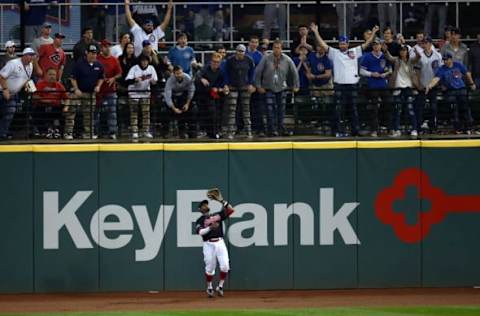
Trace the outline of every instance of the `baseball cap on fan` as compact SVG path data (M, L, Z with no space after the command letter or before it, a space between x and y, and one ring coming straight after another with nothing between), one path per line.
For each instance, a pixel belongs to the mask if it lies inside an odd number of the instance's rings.
M339 38L339 43L348 43L349 41L349 39L347 35L341 35Z
M36 55L35 51L32 48L28 47L24 49L22 53L22 55Z
M236 46L236 51L242 52L246 52L246 48L245 45L241 44L240 44Z
M8 40L5 44L5 48L16 47L16 45L14 41L10 40Z
M97 49L96 45L89 45L87 49L87 52L93 53L97 53Z

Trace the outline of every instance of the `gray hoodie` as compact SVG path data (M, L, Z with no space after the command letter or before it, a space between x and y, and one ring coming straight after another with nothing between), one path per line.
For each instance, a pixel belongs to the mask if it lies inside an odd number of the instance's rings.
M165 88L165 101L168 107L172 108L174 104L173 105L172 95L181 95L186 92L188 92L188 99L192 99L194 95L195 90L194 81L188 74L184 73L184 78L180 83L173 74L169 77L166 83Z
M260 87L275 92L280 92L286 89L291 83L294 88L299 88L299 76L293 61L287 55L282 53L279 60L278 67L275 69L274 54L272 53L264 56L258 65L255 72L255 86Z

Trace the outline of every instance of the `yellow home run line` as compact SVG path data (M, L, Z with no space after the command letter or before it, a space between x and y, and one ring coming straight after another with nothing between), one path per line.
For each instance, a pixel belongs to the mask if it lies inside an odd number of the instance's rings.
M379 149L402 148L457 148L480 147L480 140L406 140L404 141L348 141L304 142L256 142L234 143L177 143L125 144L64 144L42 145L0 145L0 152L37 152L41 153L56 152L120 152L143 151L213 151L236 150L288 150L293 149L304 150L327 149Z

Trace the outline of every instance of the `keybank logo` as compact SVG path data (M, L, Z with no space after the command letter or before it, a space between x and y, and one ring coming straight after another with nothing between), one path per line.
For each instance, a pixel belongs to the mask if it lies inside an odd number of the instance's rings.
M89 198L94 191L77 191L64 206L59 205L59 191L43 191L43 248L47 250L52 249L61 249L60 231L64 228L78 249L91 249L95 244L106 249L118 249L128 245L134 234L140 234L144 242L144 248L135 249L135 261L149 261L154 259L158 254L175 210L176 215L177 247L202 247L201 238L192 230L193 224L200 215L196 208L196 204L205 198L207 190L176 190L176 205L160 205L154 218L150 216L146 205L137 205L125 206L110 204L100 207L92 216L89 227L83 227L77 216L80 208ZM299 216L300 224L300 245L314 245L317 239L320 245L333 245L335 230L339 233L345 244L350 245L361 244L348 218L358 206L357 202L344 203L335 213L334 206L334 188L320 188L319 193L319 203L317 212L308 204L301 202L295 202L289 205L283 203L273 204L273 212L267 212L266 206L254 203L243 203L234 205L235 211L231 217L241 219L246 214L252 214L248 220L237 220L229 225L227 233L229 241L233 246L240 247L263 246L288 246L288 219L293 215ZM212 213L221 210L220 203L211 203ZM269 227L267 219L268 214L273 214L273 227ZM273 228L273 243L269 242L267 232ZM241 234L246 230L254 231L247 238ZM314 232L316 219L320 228L318 234Z

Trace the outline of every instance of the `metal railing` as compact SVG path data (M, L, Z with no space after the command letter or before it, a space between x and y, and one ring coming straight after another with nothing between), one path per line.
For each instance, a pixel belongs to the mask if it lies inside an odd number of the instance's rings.
M222 140L245 140L282 136L298 136L316 138L363 136L397 137L409 138L418 136L410 133L415 130L420 138L437 138L455 134L471 137L477 134L480 121L480 92L465 90L465 107L461 106L458 96L453 97L439 89L433 100L431 95L425 98L422 92L413 95L411 99L402 100L394 96L394 90L374 90L363 88L354 91L359 122L358 131L352 130L352 104L341 102L339 90L325 89L307 89L295 94L287 91L282 96L285 107L283 126L275 120L277 113L271 105L277 101L271 94L252 94L248 108L242 108L240 100L232 102L232 94L213 99L209 92L198 90L188 110L177 115L166 106L162 87L156 87L145 100L128 97L126 93L115 95L109 104L104 97L79 98L71 94L61 102L59 97L52 92L45 92L41 99L31 94L25 94L16 102L4 105L0 125L4 126L5 115L14 114L7 139L15 141L44 141L48 139L56 139L66 141L90 140L99 138L124 141L158 141L166 139L191 138ZM419 126L412 126L409 110L412 106ZM372 92L383 91L382 97L372 96ZM467 108L474 120L469 122ZM395 119L399 120L398 125L393 124Z
M395 6L398 16L396 27L400 33L411 32L406 21L411 18L406 14L409 10L427 5L442 5L448 7L448 24L452 24L457 27L462 27L462 20L470 21L469 12L474 12L476 7L480 8L480 0L435 1L419 0L415 1L306 1L264 2L260 1L244 2L179 2L174 3L174 13L172 17L172 37L165 43L170 44L175 42L178 29L178 22L180 18L179 12L185 9L206 6L215 6L229 13L226 23L227 27L228 39L221 42L232 47L237 43L244 42L248 34L242 34L237 37L236 31L241 23L235 19L250 14L247 9L257 8L256 15L263 15L263 8L267 5L284 8L286 16L286 41L290 42L293 27L304 21L303 16L316 16L311 20L332 20L324 23L334 24L332 30L338 29L336 21L337 14L343 23L343 29L347 31L347 24L362 14L351 16L350 9L371 7L371 6L385 5L389 7ZM65 18L64 14L72 8L85 8L93 6L106 8L111 6L115 6L115 25L119 26L119 10L124 3L104 3L98 4L70 2L68 3L57 3L54 27L56 31L63 32L66 26L61 21ZM12 39L10 35L6 35L5 28L20 25L20 18L16 22L13 18L18 12L17 8L14 14L10 9L13 5L19 8L18 4L13 2L9 4L0 4L0 40L2 44L8 39ZM466 39L480 31L474 18L469 22L469 27L474 28L465 35ZM67 48L80 38L80 26L71 37L66 43ZM354 37L360 38L367 21L361 25L356 27L360 31L355 31ZM191 41L192 44L215 44L219 41L211 40ZM326 39L333 41L339 32L331 31L327 33ZM166 8L166 2L153 2L148 4ZM77 18L81 24L85 22L80 12ZM115 40L119 34L119 28L116 27ZM31 7L41 6L44 4L31 4ZM369 8L370 16L378 17L378 13L373 15ZM6 20L6 12L9 12L9 20ZM425 20L425 15L416 17ZM20 37L14 40L19 41Z

